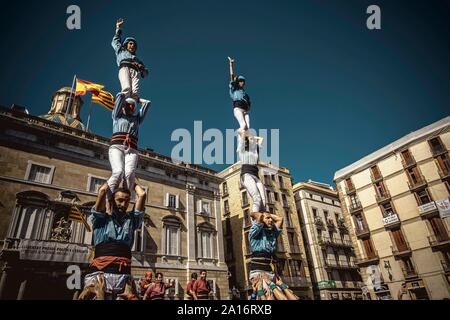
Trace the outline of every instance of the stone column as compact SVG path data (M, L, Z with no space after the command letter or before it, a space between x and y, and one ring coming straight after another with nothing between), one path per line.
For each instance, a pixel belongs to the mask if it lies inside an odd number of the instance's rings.
M187 266L188 272L192 265L196 265L196 243L195 212L195 201L194 196L195 190L195 186L191 184L186 184L186 211L187 233Z
M23 300L24 295L27 283L27 279L23 279L25 280L22 280L21 285L20 283L19 291L17 296L17 300Z
M224 243L222 225L221 207L220 202L220 192L215 190L214 195L214 209L216 225L216 239L217 251L218 265L221 266L226 266L225 262L224 251Z
M2 271L2 273L0 281L0 300L4 299L5 292L6 288L6 284L8 273L10 269L10 267L6 265L5 265Z

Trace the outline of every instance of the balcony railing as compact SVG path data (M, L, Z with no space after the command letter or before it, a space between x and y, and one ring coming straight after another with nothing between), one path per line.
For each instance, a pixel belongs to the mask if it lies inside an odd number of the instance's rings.
M434 157L435 155L435 157L447 152L447 149L442 145L439 145L431 147L431 151L433 155Z
M299 277L283 277L283 282L292 288L300 288L309 287L311 286L311 282L306 279L308 278L297 276Z
M289 204L288 201L283 201L283 207L285 208L289 208Z
M350 194L354 193L356 190L354 185L348 186L347 184L345 187L346 193L347 195Z
M376 193L375 197L378 204L381 204L388 201L391 197L389 192L390 191L386 190L382 193Z
M319 244L322 245L327 245L341 247L352 247L352 245L351 241L347 240L343 240L339 238L332 238L325 236L323 236L319 238Z
M326 268L343 269L352 269L357 268L357 267L353 261L338 261L335 259L325 259L324 262Z
M442 260L441 263L445 273L450 273L450 262L448 261L446 261Z
M428 236L428 239L431 247L439 248L440 247L449 246L450 244L450 238L448 235L444 234L440 235L434 235Z
M374 183L376 183L382 180L384 178L381 175L381 174L374 175L371 171L370 175L371 177L371 181Z
M391 246L391 248L392 252L395 257L400 257L407 256L411 254L411 250L409 245L406 241L405 244L401 246Z
M321 217L317 217L314 219L314 223L318 229L325 229L325 227L323 221Z
M338 228L341 229L345 229L346 231L347 227L345 224L345 220L343 218L339 218L337 222Z
M401 222L398 215L397 214L392 212L392 213L385 215L382 220L385 228L390 228L397 227Z
M333 220L331 219L327 219L327 224L328 228L333 229L336 227Z
M431 216L437 215L439 214L438 207L437 207L435 202L433 201L430 202L419 206L418 205L418 210L421 217L423 218L427 218Z
M419 175L416 181L408 181L408 185L410 190L413 191L415 191L421 188L424 188L427 184L427 182L423 175Z
M362 207L360 203L352 204L354 203L350 204L349 208L350 214L354 214L362 210Z
M439 174L442 180L443 179L449 178L450 174L450 170L446 168L439 168Z
M405 169L410 167L416 165L416 161L411 157L409 158L405 158L407 159L402 158L402 161L401 159L402 164Z
M367 256L359 259L357 259L356 264L359 267L363 267L374 264L378 264L379 260L379 257L377 251L374 251L373 254Z
M358 238L362 238L366 237L370 235L370 231L367 225L364 225L361 229L358 225L355 229L355 233Z
M405 280L408 279L410 279L418 277L418 275L416 271L412 268L405 268L407 269L402 269L402 270Z

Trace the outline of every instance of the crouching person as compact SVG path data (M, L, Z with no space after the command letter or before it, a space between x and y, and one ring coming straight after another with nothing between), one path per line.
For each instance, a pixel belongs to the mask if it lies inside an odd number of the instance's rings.
M111 214L106 214L106 194L109 186L105 183L99 190L98 196L95 205L92 209L93 237L95 255L90 267L89 273L85 276L85 290L90 287L98 286L98 282L99 276L104 279L105 300L115 299L124 292L128 284L132 283L131 268L131 250L134 240L134 232L141 227L144 214L146 194L145 190L139 185L135 185L136 199L136 203L134 209L130 212L127 211L129 205L131 192L126 189L116 189L113 195L111 206L112 210Z

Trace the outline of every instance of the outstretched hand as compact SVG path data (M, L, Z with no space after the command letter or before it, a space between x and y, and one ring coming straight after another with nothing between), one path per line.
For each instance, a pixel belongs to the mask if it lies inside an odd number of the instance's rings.
M124 19L120 18L116 21L116 29L120 29L120 28L124 22Z
M230 57L229 57L228 56L229 63L232 64L236 61L232 58Z

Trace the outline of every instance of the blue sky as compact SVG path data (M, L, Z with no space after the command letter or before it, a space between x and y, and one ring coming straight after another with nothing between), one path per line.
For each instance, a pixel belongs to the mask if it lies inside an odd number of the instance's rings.
M311 179L330 183L336 171L404 135L449 115L450 85L450 1L359 1L355 0L279 1L112 1L38 1L9 4L1 11L2 49L0 53L0 105L9 106L13 103L27 106L32 114L39 115L48 111L52 94L62 86L70 86L74 74L83 79L104 84L114 95L120 88L114 54L110 45L116 18L125 18L124 34L136 37L139 43L138 55L150 69L150 78L141 81L141 95L154 103L140 131L140 145L169 156L175 143L170 141L171 132L178 128L193 129L195 120L203 120L203 128L217 128L223 130L237 127L228 93L228 69L226 57L232 54L237 60L236 70L247 77L247 90L252 99L251 123L253 128L280 128L280 163L290 169L295 181ZM90 129L99 134L111 136L111 120L107 111L95 105ZM381 7L382 30L371 31L366 28L366 7L375 3ZM81 30L69 31L66 27L66 8L71 4L79 5L82 13ZM86 97L82 117L85 123L89 105ZM212 165L212 169L221 170L225 165Z

